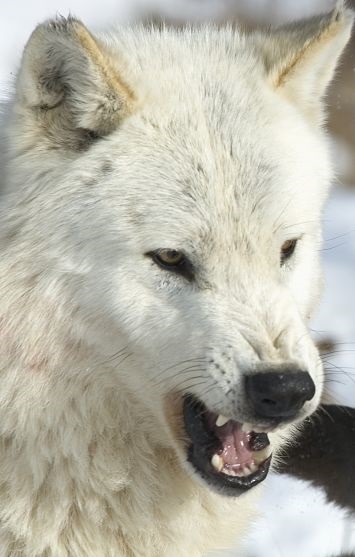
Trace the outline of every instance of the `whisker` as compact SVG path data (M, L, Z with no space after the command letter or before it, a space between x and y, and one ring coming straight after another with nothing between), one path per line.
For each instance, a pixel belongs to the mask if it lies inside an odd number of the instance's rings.
M154 379L179 366L188 363L206 362L208 360L204 357L199 357L201 358L192 358L180 361L173 364L159 371L153 378ZM179 372L177 373L182 373L180 372Z
M343 237L351 235L355 233L355 230L351 230L351 231L346 232L338 235L332 238L322 240L324 241L322 242L327 242L336 240Z
M337 245L327 247L323 247L317 250L319 252L328 251L334 249L335 249L344 245L346 245L347 242L343 242L336 244Z
M326 357L330 355L341 353L345 353L349 352L351 353L355 352L355 349L344 349L342 350L337 350L324 353L320 355L321 358Z
M306 221L300 221L292 224L281 226L277 229L276 228L276 232L280 227L282 230L290 228L297 226L300 226L304 224L316 223L319 221L315 220L308 220ZM323 223L328 221L326 221L326 220L322 220Z
M281 211L279 215L276 219L273 224L274 233L276 233L282 226L282 222L280 225L276 227L276 226L284 213L289 206L293 200L293 197L291 197L287 202Z
M203 371L204 369L203 367L199 366L195 365L197 366L190 366L182 370L177 374L173 376L171 376L161 377L158 382L153 378L152 380L155 385L159 386L163 384L167 381L168 381L172 382L174 379L178 379L187 374L193 372ZM184 379L184 377L181 378Z

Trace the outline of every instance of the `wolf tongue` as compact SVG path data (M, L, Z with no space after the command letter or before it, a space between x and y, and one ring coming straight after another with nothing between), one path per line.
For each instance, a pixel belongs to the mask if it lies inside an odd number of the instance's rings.
M231 421L218 433L218 437L221 443L222 447L219 452L219 454L223 459L225 464L231 466L238 468L250 464L252 461L252 452L250 446L250 434L242 431L241 424Z

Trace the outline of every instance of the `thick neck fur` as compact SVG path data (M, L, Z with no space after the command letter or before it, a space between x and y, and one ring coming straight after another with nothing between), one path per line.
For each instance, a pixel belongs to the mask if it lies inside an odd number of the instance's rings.
M64 317L64 308L49 297L37 295L44 288L38 284L43 278L22 276L20 263L17 275L23 278L15 285L9 283L3 261L1 283L4 303L1 318L1 370L0 419L1 426L0 447L0 535L3 557L13 555L12 548L24 547L15 555L34 556L141 556L143 546L145 557L199 555L211 546L223 545L236 535L235 518L231 512L231 501L213 494L198 486L176 463L174 452L158 445L149 431L153 432L156 425L153 418L127 390L115 372L116 360L104 363L93 347L73 340L77 325L74 311ZM16 320L13 307L22 304L22 317ZM250 514L246 512L239 519L242 528ZM197 516L199 528L192 518Z

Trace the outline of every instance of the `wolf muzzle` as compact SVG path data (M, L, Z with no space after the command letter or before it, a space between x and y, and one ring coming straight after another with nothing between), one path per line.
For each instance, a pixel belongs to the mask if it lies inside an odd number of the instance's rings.
M269 420L271 418L280 422L296 418L299 412L306 402L311 400L315 394L315 385L311 377L308 372L301 371L291 372L278 372L267 371L245 376L245 391L248 400L256 417L259 419Z

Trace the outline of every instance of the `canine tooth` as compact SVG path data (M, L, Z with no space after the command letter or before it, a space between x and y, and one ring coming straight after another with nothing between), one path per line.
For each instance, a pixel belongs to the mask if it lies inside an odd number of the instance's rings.
M239 477L245 477L249 475L250 473L249 471L244 468L242 468L235 474Z
M211 460L211 463L214 468L219 472L223 469L224 465L224 462L221 456L217 454L214 454Z
M225 425L229 420L228 418L220 414L217 419L216 421L216 425L217 427L221 427Z
M252 474L253 472L251 465L245 465L243 469L246 477L247 476L248 476Z
M244 432L248 432L255 431L255 429L253 429L253 425L250 423L245 422L245 423L242 424L242 431Z
M272 453L272 449L270 445L259 451L253 452L253 459L256 464L260 464L262 463L270 457Z
M253 431L256 433L268 433L270 430L256 426L255 425Z
M226 468L224 471L225 474L231 476L236 476L238 475L236 471L231 468Z
M254 463L256 462L252 462L248 467L251 473L253 473L257 471L258 470L258 466Z

